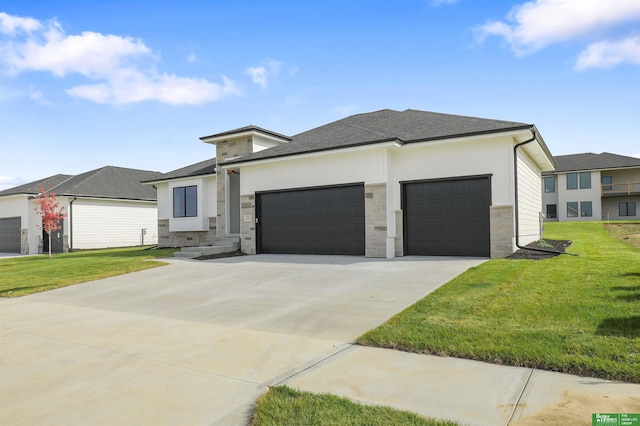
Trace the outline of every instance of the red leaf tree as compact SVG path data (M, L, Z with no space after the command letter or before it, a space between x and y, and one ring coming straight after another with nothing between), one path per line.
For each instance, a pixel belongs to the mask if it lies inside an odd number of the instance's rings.
M51 237L52 233L61 229L61 224L63 220L67 215L64 211L65 207L60 207L59 203L56 199L55 194L47 192L47 190L42 186L38 188L39 193L35 196L36 210L37 213L42 216L42 229L47 233L49 240L49 258L51 258Z

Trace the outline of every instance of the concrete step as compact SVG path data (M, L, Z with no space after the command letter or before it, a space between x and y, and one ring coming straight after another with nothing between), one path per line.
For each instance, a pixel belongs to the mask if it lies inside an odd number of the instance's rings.
M203 256L233 252L240 249L240 238L229 237L227 238L221 238L214 241L212 245L208 246L183 247L180 252L175 252L173 256L175 257L188 258L194 258Z

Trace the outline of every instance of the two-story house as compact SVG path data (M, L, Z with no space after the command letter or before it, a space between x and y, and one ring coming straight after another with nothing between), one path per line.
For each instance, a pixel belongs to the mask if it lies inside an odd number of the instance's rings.
M542 189L543 211L548 221L624 220L636 220L640 218L638 207L640 203L640 158L624 156L605 152L600 154L588 153L554 156L557 166L555 170L544 172L542 179Z

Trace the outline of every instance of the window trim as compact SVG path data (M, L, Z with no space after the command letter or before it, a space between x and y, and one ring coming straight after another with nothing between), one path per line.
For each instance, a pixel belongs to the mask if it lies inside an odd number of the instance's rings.
M546 207L546 218L549 219L555 219L558 217L557 214L557 204L547 204ZM553 211L551 215L550 211L550 207L553 207Z
M591 172L579 172L578 181L579 179L579 185L580 189L589 189L592 187L591 182ZM583 186L583 177L585 177L588 176L588 186L586 185Z
M172 192L173 196L172 201L173 218L189 218L198 216L198 200L197 185L188 185L186 186L174 187ZM176 207L176 195L181 196L182 198L182 206L181 212L177 212ZM195 198L193 201L193 206L189 206L189 201L188 193L190 189L194 191ZM182 191L182 194L178 193Z
M579 188L579 181L578 174L577 172L575 173L567 173L566 176L566 189L569 190L575 190ZM570 177L571 179L572 183L570 186ZM573 182L574 178L576 182Z
M580 202L580 217L593 217L593 205L592 201L582 201L584 202ZM585 206L588 205L589 207L589 214L584 214L583 206L584 207Z
M543 185L544 193L555 193L556 191L556 181L555 176L545 176L543 179ZM547 181L552 182L552 186L551 190L548 190L547 185Z
M580 213L579 206L579 202L568 202L566 203L567 211L567 217L579 217L579 211ZM575 205L575 208L573 209L575 212L575 214L570 214L571 209L570 206L571 205Z
M619 202L619 212L618 212L620 217L633 217L637 216L636 202ZM629 207L633 205L633 215L629 214ZM622 214L622 206L625 206L625 214Z

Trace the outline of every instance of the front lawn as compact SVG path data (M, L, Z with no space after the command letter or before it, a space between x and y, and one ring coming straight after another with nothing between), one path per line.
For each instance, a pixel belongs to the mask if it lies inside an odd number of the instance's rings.
M387 407L357 404L347 399L328 394L316 394L294 390L285 386L278 386L272 388L258 400L252 421L251 426L321 425L368 426L406 425L425 426L456 426L458 423L425 418L416 414Z
M165 264L151 259L171 256L176 249L151 249L143 247L85 251L57 254L50 258L45 255L20 257L0 259L0 297L14 297L109 277L156 267Z
M567 251L579 256L564 255L544 260L518 260L496 259L472 268L380 326L359 338L358 343L407 351L473 359L499 364L531 367L580 375L640 383L640 251L608 235L601 222L545 223L545 238L574 241Z

